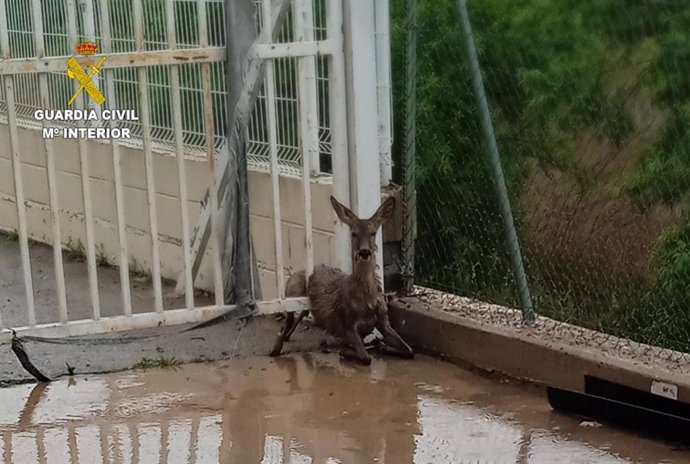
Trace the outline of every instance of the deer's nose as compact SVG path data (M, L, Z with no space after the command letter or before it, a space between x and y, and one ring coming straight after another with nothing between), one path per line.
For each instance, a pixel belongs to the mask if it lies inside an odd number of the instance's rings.
M365 259L365 260L370 258L371 256L371 250L367 249L361 249L363 250L359 250L358 254L360 258Z

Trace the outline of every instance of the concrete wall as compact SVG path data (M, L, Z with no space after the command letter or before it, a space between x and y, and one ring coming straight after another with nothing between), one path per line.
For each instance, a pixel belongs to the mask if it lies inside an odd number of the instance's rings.
M181 226L176 159L170 154L154 152L153 158L162 277L175 280L182 269ZM127 236L130 266L143 271L151 271L151 245L146 190L144 159L142 150L122 146L121 150ZM99 250L112 264L118 264L118 242L111 145L91 141L87 143L96 243ZM52 244L45 152L40 130L19 128L20 145L29 234L33 240ZM63 245L67 247L86 242L78 144L76 140L55 139L54 145L61 228ZM271 185L269 174L252 171L249 176L251 221L264 299L277 297L275 281L275 242L273 234ZM304 208L301 180L283 177L280 182L282 210L284 270L286 274L304 267ZM315 262L332 264L334 259L333 232L336 220L328 200L331 190L330 184L314 183L313 187L314 241ZM16 203L10 151L8 126L0 124L0 229L17 230ZM208 182L208 170L205 162L188 159L186 165L190 227L195 227ZM195 287L211 291L213 284L213 272L210 259L204 259Z

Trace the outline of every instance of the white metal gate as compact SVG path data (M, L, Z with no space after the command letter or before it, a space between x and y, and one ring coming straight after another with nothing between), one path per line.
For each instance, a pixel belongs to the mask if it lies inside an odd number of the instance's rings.
M25 295L25 323L19 325L0 314L0 328L59 336L76 335L206 320L232 308L223 303L221 259L215 230L208 256L213 272L213 301L195 302L193 263L199 244L193 239L194 227L212 219L218 206L215 194L207 204L190 203L190 187L197 191L199 182L215 193L228 156L226 144L224 0L0 0L0 136L8 135L0 150L8 148L13 192L0 192L0 199L16 205L16 226ZM277 24L282 0L257 1L259 42L251 47L250 60L265 60L264 84L248 127L249 159L253 170L269 172L272 189L273 231L278 298L257 303L261 314L307 308L307 299L282 299L284 284L280 190L281 176L301 177L303 195L306 266L310 272L314 263L312 228L312 183L318 178L332 183L333 194L358 210L375 208L379 201L379 173L390 179L389 67L377 65L376 52L387 54L387 2L378 2L377 11L367 2L331 0L292 0L286 24ZM61 217L67 209L61 197L63 174L58 167L71 148L55 134L86 129L129 129L131 138L107 141L114 208L112 225L117 244L113 262L119 270L121 314L103 314L103 299L99 291L100 235L107 233L99 216L102 195L94 183L94 170L106 169L100 163L93 167L94 151L102 150L104 141L74 140L80 186L80 220L83 224L83 245L90 314L75 317L66 290L63 254L70 251ZM67 102L81 85L67 74L67 60L78 45L91 40L100 46L95 56L80 57L92 81L107 99L101 108L83 91L70 109L95 111L102 117L105 110L134 109L139 120L113 121L36 121L36 110L68 109ZM50 234L42 240L52 245L57 319L47 321L36 307L30 244L32 216L41 210L49 216ZM171 248L161 231L167 218L175 216L181 224L179 286L185 296L179 307L164 307L161 260ZM149 311L133 311L132 297L132 248L142 241L145 234L153 297ZM44 205L25 195L28 182L36 182L34 174L27 179L27 164L36 134L40 134L47 193ZM346 270L350 266L348 233L339 225L335 229L336 263ZM352 84L374 89L373 113L366 93L346 92L346 59ZM138 208L145 203L147 223L136 231L127 212ZM132 201L127 185L130 176L141 176L141 202ZM375 18L384 23L376 40L384 44L373 47ZM170 171L158 170L168 159L175 159ZM198 163L206 163L206 174L199 178ZM174 202L160 190L175 190ZM248 75L247 80L259 79L262 74ZM321 166L321 160L330 160L330 168ZM6 341L10 335L5 330L0 339ZM379 151L385 155L379 169ZM129 159L139 167L130 170ZM190 178L190 165L197 177Z

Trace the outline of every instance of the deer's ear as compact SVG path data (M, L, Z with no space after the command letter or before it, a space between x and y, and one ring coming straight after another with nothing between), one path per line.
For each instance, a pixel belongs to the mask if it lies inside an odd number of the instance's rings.
M350 226L358 221L358 217L348 208L343 205L335 199L335 197L331 196L330 199L332 206L338 217L342 222Z
M371 218L370 220L376 223L378 227L391 217L395 210L395 197L390 196L383 202Z

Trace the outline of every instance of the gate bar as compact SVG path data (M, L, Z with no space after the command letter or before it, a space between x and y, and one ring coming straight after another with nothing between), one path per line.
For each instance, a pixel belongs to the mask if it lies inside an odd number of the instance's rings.
M215 133L213 111L213 99L211 83L211 71L209 63L201 63L203 104L202 106L205 117L204 124L206 133L207 151L207 159L209 171L209 190L217 192ZM218 225L218 199L217 195L211 195L211 213L210 218L212 253L214 276L214 295L216 305L220 306L224 304L223 278ZM198 36L199 46L204 47L208 46L208 38L206 4L206 0L197 0Z
M171 102L173 110L173 117L175 152L177 166L182 236L183 260L183 278L179 279L177 283L184 282L186 308L190 310L194 309L194 299L189 219L187 182L183 142L183 130L181 109L180 82L180 70L178 65L170 66L171 94ZM174 7L174 0L167 0L166 5L166 24L168 44L171 49L177 49L177 44Z
M343 9L342 0L331 0L327 5L328 38L333 42L334 53L329 56L329 99L332 148L333 194L343 205L350 206L350 199L349 158L348 151L346 94L343 25ZM336 261L339 268L348 273L352 273L352 259L350 249L351 245L348 227L337 220L335 228L336 252Z
M18 133L14 83L14 76L3 76L6 100L14 183L17 212L19 240L24 282L29 326L34 326L36 322L33 287L26 216L26 210ZM0 0L0 57L5 60L10 56L7 14L4 1ZM1 312L0 313L0 327L4 327Z
M79 138L78 143L79 151L81 184L84 207L84 214L86 249L86 257L89 287L93 318L96 320L100 319L100 304L95 247L93 213L91 196L89 158L87 147L87 141L83 138ZM68 25L70 45L70 49L74 49L79 39L77 29L75 3L70 1L67 6ZM95 36L93 29L93 18L88 20L89 15L93 16L93 7L92 0L86 0L82 8L85 36L91 37ZM77 98L75 105L77 109L85 109L84 99L86 95L82 94ZM79 84L75 79L72 90L76 91ZM86 127L84 121L78 121L78 127Z
M268 130L270 165L270 173L272 188L272 193L275 257L275 270L278 298L282 298L285 294L282 224L282 218L280 196L280 186L277 142L277 124L275 86L275 75L274 64L271 59L265 62L265 74L264 85ZM267 30L271 27L272 21L271 4L271 0L264 0L262 7L262 29ZM273 41L271 35L264 35L269 44Z
M139 90L143 149L144 153L147 199L149 218L150 237L152 246L152 260L151 264L155 311L162 312L163 306L161 276L160 253L158 234L156 195L152 149L152 139L150 123L150 111L147 72L147 67L137 67L137 77ZM137 51L145 51L143 7L141 1L134 1L133 6L133 15L135 42Z
M381 185L388 186L392 179L392 117L391 61L390 38L390 13L389 0L376 0L374 4L375 14L375 33L377 80L378 120L379 138L379 154Z
M320 172L318 128L318 111L315 56L307 56L298 59L298 86L302 157L302 178L305 212L305 226L306 276L309 277L313 272L314 265L313 232L311 179L312 172ZM294 3L298 10L294 13L295 23L295 30L304 34L296 40L313 40L314 23L313 18L313 4L311 0L298 0Z
M131 294L129 272L128 252L126 232L125 205L124 201L120 146L116 140L111 140L113 159L113 170L118 229L119 247L119 261L122 301L124 314L128 316L132 314ZM103 50L106 54L111 52L111 41L109 11L108 0L101 0L101 33ZM108 72L104 72L108 105L112 109L115 102L115 94L113 69ZM115 121L110 120L109 124L112 129L116 127Z
M68 318L65 279L62 252L62 244L57 186L57 177L55 169L54 144L52 139L44 137L44 143L51 221L53 240L53 254L58 305L59 318L61 322L66 322ZM41 0L32 0L33 26L33 33L36 56L40 58L45 57L45 49ZM38 75L40 100L43 108L50 108L51 104L48 83L48 76L45 72ZM42 124L43 128L48 128L48 121L43 120Z

